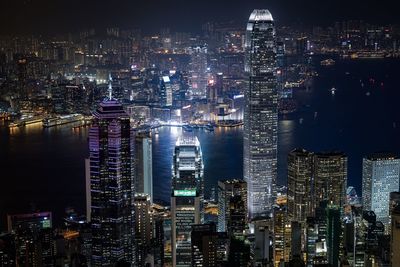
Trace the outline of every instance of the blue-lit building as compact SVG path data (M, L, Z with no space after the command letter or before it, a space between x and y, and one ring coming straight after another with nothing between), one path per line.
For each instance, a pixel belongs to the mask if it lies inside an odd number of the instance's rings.
M273 18L271 14L268 10L254 10L251 14L248 22L246 32L245 49L246 51L245 70L248 77L248 86L245 92L244 135L244 178L248 186L248 204L250 217L253 217L270 212L274 203L275 187L277 175L277 141L278 119L278 100L276 70L276 47L275 28Z
M173 93L171 81L169 76L163 76L160 82L160 102L161 106L165 107L169 107L172 106L173 102Z
M135 136L135 193L140 193L147 194L150 198L151 203L153 203L153 180L152 157L152 140L150 132L137 132Z

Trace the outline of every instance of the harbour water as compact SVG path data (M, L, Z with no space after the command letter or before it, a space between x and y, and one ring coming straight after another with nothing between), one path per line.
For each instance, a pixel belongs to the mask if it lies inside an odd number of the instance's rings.
M335 66L317 67L319 75L315 80L313 89L296 91L295 95L299 102L299 111L295 114L280 118L279 126L278 184L286 184L286 158L289 151L296 147L303 147L312 151L341 150L349 156L348 171L348 184L354 186L361 195L361 175L362 157L374 151L387 151L400 152L400 92L399 77L400 61L388 60L361 60L357 61L337 61ZM84 158L87 157L87 128L72 130L70 124L46 129L36 125L29 126L11 131L7 128L0 126L0 177L1 181L0 194L0 229L5 229L5 215L9 213L28 211L32 208L53 211L55 219L62 217L65 207L72 206L79 212L84 212L85 202ZM216 128L214 132L199 130L192 131L199 137L204 157L206 192L210 192L211 187L215 186L219 179L242 178L242 127L236 128ZM170 188L172 154L176 139L181 132L180 128L165 127L159 129L159 134L153 136L153 156L154 198L169 202ZM332 95L332 86L337 90Z

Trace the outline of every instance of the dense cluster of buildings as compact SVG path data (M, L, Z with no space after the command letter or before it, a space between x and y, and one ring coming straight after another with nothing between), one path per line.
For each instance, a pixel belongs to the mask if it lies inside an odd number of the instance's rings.
M245 53L249 33L243 27L230 23L206 23L199 34L179 32L172 32L168 29L162 29L159 34L145 35L139 30L109 28L103 31L91 29L75 34L67 34L54 37L20 36L3 36L0 40L0 112L12 115L12 120L35 118L56 117L61 115L78 113L89 116L107 94L108 77L111 72L113 80L114 96L120 100L126 108L130 108L141 115L140 122L157 120L168 121L215 120L228 119L241 120L244 114L242 97L245 93L248 71L243 67L247 61ZM276 57L278 68L278 97L280 101L279 112L290 113L297 108L291 96L293 88L309 87L310 78L314 73L305 60L293 60L293 58L323 54L348 58L378 57L399 57L400 28L392 25L386 26L371 25L362 21L343 21L328 27L294 27L282 26L276 27Z
M54 227L51 212L41 212L8 216L8 232L0 235L0 266L242 266L282 267L287 266L400 266L400 158L391 153L377 153L363 158L362 183L362 201L347 183L347 156L341 152L314 152L299 148L290 152L287 159L288 178L285 186L277 186L277 145L279 100L288 93L284 84L298 68L308 68L303 64L282 64L284 54L306 54L326 52L339 52L346 55L355 51L397 54L395 29L348 23L328 29L314 28L313 35L288 38L278 37L271 13L267 10L253 10L245 31L232 28L228 25L205 24L203 38L182 33L171 34L167 29L157 36L141 37L140 32L108 29L104 36L91 31L82 32L77 43L72 35L68 41L41 42L31 37L27 43L17 39L2 41L0 53L0 74L7 78L1 80L3 110L14 116L41 116L76 112L88 115L94 110L88 140L89 156L86 160L86 216L80 216L69 209L61 227ZM170 207L154 203L152 169L152 145L151 132L145 125L153 125L154 121L172 124L195 121L218 121L227 116L233 120L244 120L243 179L219 180L217 187L218 199L205 199L204 164L201 145L196 136L189 132L177 138L172 158Z

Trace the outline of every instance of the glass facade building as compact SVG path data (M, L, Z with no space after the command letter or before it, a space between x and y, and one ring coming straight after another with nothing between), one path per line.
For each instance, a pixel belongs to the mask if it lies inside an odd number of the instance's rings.
M247 209L247 185L245 181L241 180L233 179L235 180L226 180L218 181L218 212L219 210L218 217L218 232L225 232L228 230L228 226L229 222L228 222L230 215L230 211L229 207L231 200L234 196L240 196L245 203L245 208ZM245 215L247 216L247 210Z
M329 204L339 206L337 207L342 207L346 202L347 174L347 156L341 152L327 152L325 153L316 153L314 157L314 208L319 206L321 201L328 201Z
M91 266L110 266L118 262L125 262L129 264L134 264L134 209L133 205L134 197L134 136L130 127L129 116L125 113L121 104L111 98L103 101L94 113L94 119L89 133L90 189L92 240L92 253Z
M203 223L204 213L203 203L204 201L204 167L201 148L197 137L193 136L182 136L177 139L173 157L172 176L171 214L172 226L171 225L172 244L172 260L173 266L191 266L192 262L192 257L191 237L192 225Z
M377 220L382 222L387 230L389 229L390 217L389 211L390 193L393 192L399 191L400 169L400 158L390 153L386 153L384 154L373 154L363 159L362 195L363 199L363 207L366 211L370 210L375 212Z
M312 181L313 153L302 149L295 149L289 153L288 158L288 194L287 192L288 200L288 220L300 222L304 224L306 222L307 216L312 216Z
M193 46L188 48L188 52L190 56L189 71L190 78L189 78L191 90L194 97L201 98L205 98L207 94L206 90L207 84L207 55L208 51L207 46Z
M151 203L153 203L153 180L152 157L152 140L150 132L137 132L135 138L135 193L140 193L147 194L150 198Z
M245 52L246 57L245 64L245 71L248 77L248 85L245 91L244 134L244 178L248 186L248 206L250 218L270 212L274 203L275 188L277 173L277 141L278 119L277 105L278 99L277 90L276 67L276 43L274 22L271 13L267 10L255 10L251 13L246 29Z

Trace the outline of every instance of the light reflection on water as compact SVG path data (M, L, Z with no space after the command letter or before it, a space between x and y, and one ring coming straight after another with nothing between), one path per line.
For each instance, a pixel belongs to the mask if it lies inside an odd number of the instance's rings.
M400 152L400 126L400 112L398 106L400 95L398 88L398 72L400 61L372 61L349 61L337 62L334 68L322 69L312 91L299 91L297 96L301 110L298 114L284 118L279 122L278 149L278 182L285 184L286 178L286 164L287 152L296 147L303 147L311 151L342 150L349 156L349 185L355 186L359 194L361 189L362 157L374 151L389 151ZM55 211L54 218L61 218L64 209L68 204L83 212L85 199L84 160L87 155L87 127L74 132L69 125L47 129L32 125L10 132L8 128L0 127L0 161L2 169L7 170L0 175L4 184L0 189L0 215L3 221L7 212L28 210L30 202L35 202L40 209ZM206 193L221 179L242 178L242 127L238 128L215 128L214 132L199 130L193 130L201 142L205 165L205 175ZM162 199L169 202L172 158L173 149L177 138L182 131L180 128L159 128L159 135L153 134L153 162L155 199ZM367 82L370 77L385 83L385 89ZM333 85L338 89L333 100L330 90ZM360 79L366 85L361 88ZM352 75L344 75L347 70ZM299 118L304 119L300 125ZM369 97L365 92L371 92Z
M243 154L243 126L231 128L229 127L216 127L214 132L208 132L200 129L196 129L189 133L184 132L180 127L160 127L157 135L153 133L153 173L155 198L168 202L171 190L170 184L171 180L172 157L176 139L182 134L192 134L197 136L201 145L203 154L205 169L205 177L206 195L207 197L212 188L217 185L218 180L225 179L232 179L237 178L242 179L243 175L243 164L242 160ZM286 180L286 161L287 153L294 148L294 143L293 132L296 127L296 120L284 119L279 122L278 147L278 171L279 175L278 180L278 184L284 184Z

